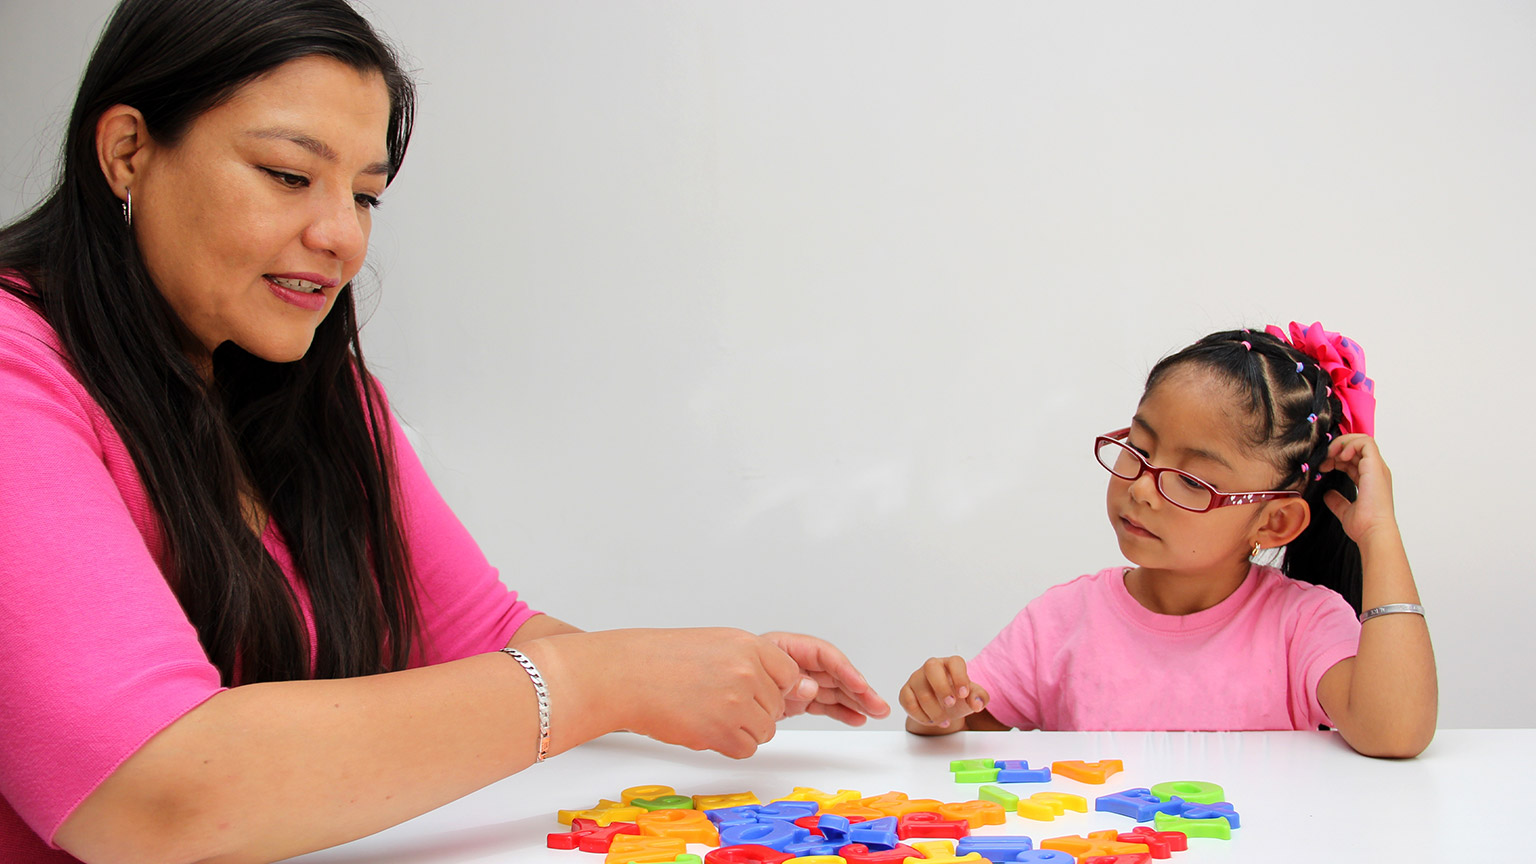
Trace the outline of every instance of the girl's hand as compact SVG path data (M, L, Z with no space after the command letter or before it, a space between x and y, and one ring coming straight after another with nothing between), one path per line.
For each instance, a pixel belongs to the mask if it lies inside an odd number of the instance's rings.
M954 722L983 710L990 698L984 689L969 679L964 659L956 655L946 658L929 658L920 669L914 672L900 692L900 703L913 722L922 726L951 730L963 729L963 724Z
M1323 501L1339 519L1349 537L1362 546L1368 537L1380 531L1397 531L1390 471L1381 456L1374 438L1363 434L1347 434L1333 441L1320 468L1322 472L1342 470L1356 485L1356 499L1353 503L1336 491L1327 492Z
M764 638L776 645L798 664L802 676L815 686L807 687L804 681L785 697L785 717L804 713L820 714L853 726L862 725L868 717L881 718L890 714L890 707L869 685L863 676L840 650L824 640L800 634L773 632L762 634Z

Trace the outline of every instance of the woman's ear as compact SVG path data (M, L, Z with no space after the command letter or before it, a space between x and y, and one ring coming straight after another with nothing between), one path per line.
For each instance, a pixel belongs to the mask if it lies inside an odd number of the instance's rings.
M1302 533L1310 523L1310 508L1307 502L1300 498L1286 498L1270 502L1260 522L1255 540L1264 548L1276 548L1286 545Z
M107 182L119 199L125 199L136 178L136 171L140 169L150 141L143 116L136 108L119 104L108 108L97 121L95 145L99 163Z

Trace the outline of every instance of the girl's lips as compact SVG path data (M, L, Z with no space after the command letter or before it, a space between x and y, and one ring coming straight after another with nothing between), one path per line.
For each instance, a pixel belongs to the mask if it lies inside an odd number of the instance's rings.
M1127 532L1137 536L1142 536L1150 538L1157 539L1157 535L1151 532L1141 525L1127 517L1121 516L1120 520Z

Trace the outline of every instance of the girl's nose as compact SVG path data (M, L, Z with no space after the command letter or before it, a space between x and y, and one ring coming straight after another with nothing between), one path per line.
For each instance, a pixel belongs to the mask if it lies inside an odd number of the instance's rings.
M1131 481L1129 489L1132 499L1138 503L1156 504L1161 496L1156 486L1154 475L1149 471L1143 471L1135 480Z

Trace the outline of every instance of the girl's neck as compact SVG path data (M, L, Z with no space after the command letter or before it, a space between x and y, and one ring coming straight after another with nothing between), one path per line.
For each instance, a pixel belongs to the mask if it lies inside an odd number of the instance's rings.
M1131 596L1146 609L1155 613L1167 615L1188 615L1214 607L1232 594L1242 584L1251 567L1245 560L1241 565L1215 572L1160 570L1137 567L1125 573L1124 583Z

